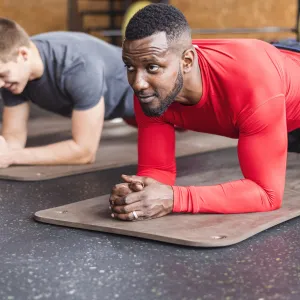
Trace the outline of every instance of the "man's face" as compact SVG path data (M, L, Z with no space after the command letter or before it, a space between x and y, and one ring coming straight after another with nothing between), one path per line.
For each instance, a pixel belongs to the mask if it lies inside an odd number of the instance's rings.
M165 32L162 32L143 39L132 41L125 41L123 45L123 60L127 68L128 81L140 102L142 109L147 116L159 116L163 114L178 95L182 89L183 85L183 79L181 69L181 60L178 54L177 54L169 48Z
M20 53L16 59L8 62L4 62L0 61L0 86L10 91L14 94L18 94L22 93L29 80L30 72L28 60L24 60L24 58Z

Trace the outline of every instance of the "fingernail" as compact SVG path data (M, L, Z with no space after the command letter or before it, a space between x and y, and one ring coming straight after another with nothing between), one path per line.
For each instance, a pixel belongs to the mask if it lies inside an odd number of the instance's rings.
M111 217L114 218L114 214L111 214Z
M109 206L109 210L112 210L111 206Z

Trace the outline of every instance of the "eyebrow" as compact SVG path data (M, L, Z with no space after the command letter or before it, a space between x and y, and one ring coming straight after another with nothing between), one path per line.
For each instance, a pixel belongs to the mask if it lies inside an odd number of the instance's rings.
M152 57L148 57L142 58L142 62L154 62L152 61L159 62L160 61L158 57L156 56L150 56Z
M150 57L146 57L141 59L142 62L155 62L159 63L160 61L159 57L152 55ZM126 62L131 62L131 58L129 57L125 57L124 55L123 60Z

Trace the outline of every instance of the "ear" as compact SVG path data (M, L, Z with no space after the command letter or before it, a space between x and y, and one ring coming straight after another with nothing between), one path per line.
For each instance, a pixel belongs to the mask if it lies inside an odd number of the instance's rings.
M29 56L29 48L24 46L21 46L18 50L18 57L20 57L25 61L27 61Z
M191 70L193 65L196 58L196 56L195 52L193 48L188 48L190 49L185 50L182 55L182 59L183 67L182 69L184 73L189 73Z

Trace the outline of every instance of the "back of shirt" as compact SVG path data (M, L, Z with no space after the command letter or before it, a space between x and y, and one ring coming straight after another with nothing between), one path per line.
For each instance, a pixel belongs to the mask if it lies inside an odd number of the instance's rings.
M193 43L198 49L199 64L203 74L203 89L207 92L200 101L202 106L205 102L210 102L215 104L215 111L218 110L224 118L225 116L223 112L226 111L230 119L219 121L223 124L230 122L238 126L239 120L244 119L258 107L270 99L285 92L285 84L286 80L283 60L279 51L273 46L263 41L252 39L220 39L208 40L194 40Z
M105 119L110 119L118 117L131 117L134 115L133 104L133 93L128 83L127 78L126 69L122 61L122 57L121 48L109 44L99 39L85 33L69 32L50 32L33 36L31 39L38 49L44 65L44 72L41 78L29 82L21 95L14 95L9 91L4 89L2 93L5 105L10 106L16 105L28 100L47 110L57 113L64 116L71 116L73 109L78 110L85 110L91 108L97 104L103 95L105 102Z
M282 49L280 49L281 55L285 66L286 90L285 97L286 95L286 108L287 118L289 126L290 131L294 129L299 128L300 114L300 86L299 82L300 62L300 53Z

